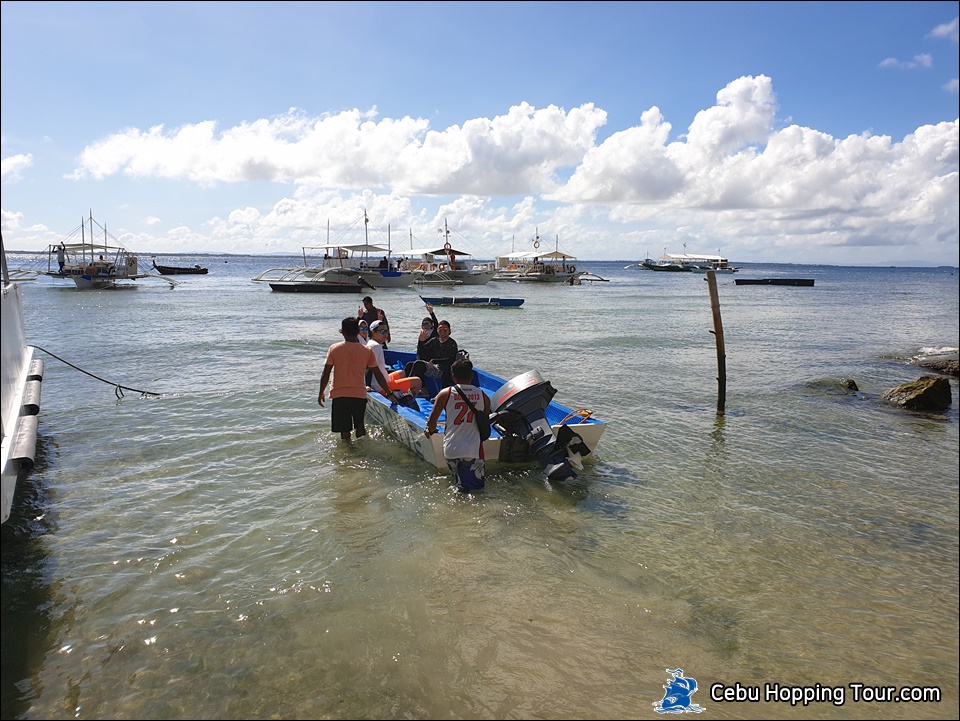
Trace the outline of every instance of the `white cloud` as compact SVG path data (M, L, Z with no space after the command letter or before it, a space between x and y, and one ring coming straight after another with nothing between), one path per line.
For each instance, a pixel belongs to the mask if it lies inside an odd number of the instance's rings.
M915 56L912 60L906 61L900 61L894 57L887 58L880 63L879 67L888 67L904 69L929 68L933 67L933 59L931 55L927 53L923 53Z
M946 38L956 43L960 42L960 17L953 19L950 23L942 24L929 33L929 37L938 38Z
M20 179L22 171L32 166L33 162L33 158L31 154L20 154L3 158L0 162L0 178L6 181L16 181Z
M593 142L597 129L604 124L607 115L590 104L566 112L554 106L538 110L524 103L491 120L480 118L438 132L429 129L427 120L410 118L373 120L373 115L354 110L310 120L294 109L277 118L240 125L217 134L215 122L205 121L166 132L161 124L146 131L128 129L85 148L70 178L103 178L119 173L138 178L153 177L190 180L207 187L221 183L248 181L312 181L329 188L395 188L414 194L439 195L453 193L501 195L541 192L556 185L553 174L558 167L575 165Z
M163 233L164 251L220 248L229 252L286 252L324 242L326 221L337 234L368 212L382 235L373 241L383 243L389 227L393 247L406 246L411 227L430 229L415 245L430 243L445 219L477 243L498 251L513 238L528 239L535 224L578 244L580 257L632 258L663 247L723 248L730 257L784 259L791 247L846 249L915 245L943 254L942 243L956 247L958 232L958 121L920 127L901 141L867 133L840 138L795 123L784 128L770 77L740 77L718 91L714 105L699 112L679 138L656 106L642 113L636 126L614 132L598 144L597 134L607 121L606 112L590 103L568 110L552 106L540 109L523 102L492 118L479 118L436 131L422 118L388 119L358 109L311 119L298 110L219 131L209 120L167 131L160 125L144 131L129 128L85 148L73 177L102 179L117 175L191 182L207 188L237 183L276 184L280 197L265 206L236 207L194 229L184 226ZM131 234L128 247L157 247L157 239Z

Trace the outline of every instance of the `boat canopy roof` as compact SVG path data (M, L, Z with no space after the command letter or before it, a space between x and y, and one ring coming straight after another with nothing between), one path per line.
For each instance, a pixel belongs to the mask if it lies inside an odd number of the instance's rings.
M460 250L452 247L449 250L443 247L437 249L431 248L419 248L406 251L401 251L403 255L415 256L434 255L447 255L451 253L460 256L471 256L469 252Z
M576 257L559 251L540 252L538 251L528 251L524 252L513 252L499 256L501 258L505 258L523 260L531 260L535 258L541 260L576 260Z
M698 254L671 254L665 253L659 258L662 260L690 262L727 262L726 258L720 255Z
M73 252L94 249L98 252L109 251L116 251L127 252L126 248L119 246L106 245L95 241L87 241L76 243L62 243L66 252ZM61 244L60 242L49 245L48 252L53 253L57 252Z
M367 253L371 252L382 253L387 253L391 252L388 248L367 244L350 245L338 244L330 244L332 245L314 246L310 246L304 247L304 250L336 250L341 249L356 253Z

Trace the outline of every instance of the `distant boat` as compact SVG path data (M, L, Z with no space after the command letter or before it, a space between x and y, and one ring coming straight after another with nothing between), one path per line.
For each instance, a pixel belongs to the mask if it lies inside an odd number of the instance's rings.
M450 296L434 297L428 297L420 296L424 302L434 306L456 306L479 307L519 307L524 303L524 299L518 298L482 297L475 296L457 297Z
M782 278L775 278L753 279L739 278L734 280L736 285L767 285L790 286L803 286L810 287L814 286L814 279Z
M304 265L307 265L307 250L324 251L322 267L331 271L342 271L341 281L355 282L354 277L358 272L369 288L407 288L415 281L417 275L411 270L398 267L398 261L393 258L391 249L369 243L369 219L365 210L362 219L364 230L364 243L358 244L330 243L329 238L329 226L327 231L328 241L326 245L314 247L304 247ZM330 279L335 279L331 274Z
M664 272L691 272L691 267L680 262L669 260L659 260L657 261L646 259L639 264L643 268L650 270Z
M730 266L727 258L719 255L697 254L674 254L664 253L659 259L653 260L648 257L636 266L654 271L677 272L687 272L704 273L711 269L717 273L732 273L737 272L737 268Z
M367 283L359 271L342 268L327 268L307 267L285 268L281 267L266 270L252 280L256 282L267 282L273 291L292 293L359 293L365 289L376 289Z
M87 219L82 219L80 226L71 233L67 240L80 234L80 243L61 241L48 247L48 269L40 274L56 279L72 280L78 289L100 289L116 287L120 281L133 281L145 278L161 279L173 286L177 285L176 281L151 273L140 273L138 267L138 258L124 247L117 245L109 245L106 227L95 221L91 213L89 219L89 238L86 227ZM94 223L103 231L103 242L94 240Z
M497 275L497 270L492 263L477 263L466 260L471 254L453 247L450 242L450 232L445 219L441 232L444 238L444 244L441 248L431 247L409 250L410 257L419 257L419 261L411 259L405 266L418 275L414 283L439 285L444 284L485 285Z
M534 251L518 252L512 251L496 258L496 266L499 270L492 280L499 281L548 283L564 283L570 285L580 285L584 275L591 275L591 280L605 280L597 276L576 269L576 257L559 251L559 237L557 237L554 251L540 252L540 237L537 228L533 243Z
M153 260L153 267L162 275L175 275L198 274L207 274L209 269L196 265L189 267L182 267L159 265Z

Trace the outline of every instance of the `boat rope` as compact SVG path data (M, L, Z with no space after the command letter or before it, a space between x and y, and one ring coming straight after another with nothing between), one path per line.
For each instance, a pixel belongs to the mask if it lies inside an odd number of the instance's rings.
M572 411L563 418L558 425L563 425L568 421L575 417L579 417L578 423L582 423L592 416L592 410L588 408L579 408L573 411Z
M158 396L163 395L160 393L132 388L115 383L96 375L77 366L49 351L41 347L34 345L30 346L44 353L89 376L114 387L116 397L119 399L124 397L124 390L134 391L141 394L141 396Z

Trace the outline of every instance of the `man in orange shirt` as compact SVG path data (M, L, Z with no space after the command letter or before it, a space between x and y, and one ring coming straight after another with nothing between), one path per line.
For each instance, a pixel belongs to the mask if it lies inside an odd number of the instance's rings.
M342 439L349 442L351 433L355 428L357 439L365 435L364 416L367 399L366 395L365 372L370 369L383 389L388 387L388 381L382 372L372 351L358 340L359 323L357 318L346 317L341 321L341 332L343 341L330 345L327 353L318 396L318 404L324 408L325 390L333 372L333 384L330 394L332 400L331 417L331 431L340 433Z

